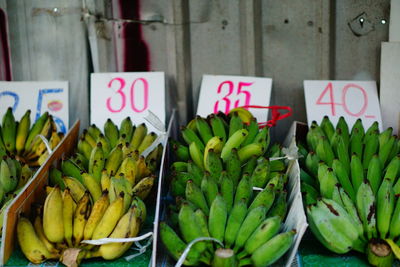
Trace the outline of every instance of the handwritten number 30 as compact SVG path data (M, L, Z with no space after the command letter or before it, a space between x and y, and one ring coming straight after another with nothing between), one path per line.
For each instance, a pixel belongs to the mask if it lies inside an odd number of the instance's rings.
M149 88L148 81L143 78L138 78L133 81L130 88L130 97L129 97L131 109L138 113L142 112L148 108L148 100ZM115 93L119 96L121 104L119 108L113 108L111 104L112 100L112 97L107 98L106 105L108 110L113 113L117 113L122 111L126 106L126 96L124 91L123 91L126 85L126 81L122 78L117 77L111 80L108 84L108 88L112 88L113 84L117 84L117 89ZM135 85L140 81L143 85L143 107L138 109L137 105L137 98L135 97L136 89ZM139 103L142 101L138 101Z

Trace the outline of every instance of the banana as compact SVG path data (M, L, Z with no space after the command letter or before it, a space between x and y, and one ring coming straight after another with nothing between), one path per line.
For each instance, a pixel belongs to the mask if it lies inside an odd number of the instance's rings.
M107 119L107 120L104 125L104 133L105 137L109 140L110 144L111 147L115 147L117 145L119 137L119 131L117 127L113 122L111 119Z
M285 219L288 207L287 196L287 192L285 189L284 191L278 192L278 196L275 196L275 200L272 206L269 210L267 216L268 217L275 217L275 216L279 217L282 222Z
M188 170L189 162L176 161L174 162L173 162L170 168L172 172L187 172ZM190 163L193 164L193 162Z
M190 158L189 150L188 147L177 142L172 145L172 148L176 157L178 161L188 161Z
M226 142L227 138L227 134L223 120L220 117L213 114L210 117L210 122L212 130L214 137L218 137L222 138L222 142Z
M25 143L27 139L29 132L31 123L30 118L31 110L27 110L21 119L17 127L16 135L16 139L15 143L16 151L18 155L21 155L25 147Z
M83 183L89 192L93 200L93 202L95 202L101 197L102 193L100 182L97 181L92 175L88 173L82 172L81 175L82 175Z
M197 115L195 119L195 123L197 131L199 134L204 144L208 144L207 143L213 136L212 131L209 125L205 119L198 115Z
M385 167L387 163L388 160L390 160L389 156L395 144L396 140L397 139L393 136L390 136L388 141L384 144L383 143L382 148L379 148L379 150L378 155L381 162L382 167Z
M238 112L233 112L228 115L230 115L229 126L229 130L228 134L229 138L228 139L237 131L241 129L244 129L244 125L242 120L239 115Z
M238 154L240 162L243 163L247 162L252 156L261 156L265 151L266 146L265 144L255 143L251 143L239 149Z
M351 155L356 154L361 160L363 157L363 140L364 134L361 132L356 128L352 133L350 139L350 151Z
M264 148L265 146L264 152L269 145L270 141L269 127L264 127L259 131L254 140L253 143L263 144Z
M141 180L133 187L132 192L133 196L137 196L141 198L143 200L148 196L152 188L154 183L155 177L156 176L153 175L146 177Z
M121 176L122 177L111 177L110 189L109 194L109 198L111 202L118 198L118 197L122 192L124 196L124 206L123 213L127 212L130 206L131 206L132 198L132 191L131 193L132 188L130 183L129 183L125 177Z
M245 108L239 107L235 108L234 108L229 111L229 115L231 115L233 113L237 113L237 114L245 124L251 123L249 122L254 118L252 114L252 113Z
M28 164L24 164L21 169L21 174L18 182L17 189L21 189L29 180L32 176L33 173L31 169L29 168ZM60 185L60 188L65 188L62 186L63 184L62 182L62 185ZM1 201L1 196L0 198L0 203ZM51 170L50 173L51 175Z
M24 217L19 217L17 225L17 234L18 242L20 246L22 251L29 261L36 264L39 264L43 262L48 259L57 259L59 255L54 255L49 252L46 247L37 235L34 228L32 224L28 219Z
M352 200L355 201L355 196L356 194L351 182L350 178L347 172L345 167L340 160L336 159L335 158L332 164L332 168L337 179L340 183L344 189L349 195Z
M225 163L227 159L233 148L238 148L241 144L246 138L248 134L248 131L245 129L240 129L238 130L230 136L223 148L221 152L221 158L222 158Z
M105 158L101 142L98 142L96 146L92 151L89 160L88 168L88 172L93 175L97 182L100 182L101 177L101 173L105 166Z
M164 222L160 222L160 234L161 240L167 249L170 255L177 261L181 256L184 250L186 249L187 245L175 232L173 229ZM184 262L184 265L189 266L193 266L198 265L200 254L195 250L191 249L188 254Z
M133 158L129 156L130 157L126 157L122 162L117 172L117 177L121 174L123 174L126 179L130 182L132 186L136 184L136 180L137 168L136 162Z
M196 185L194 183L191 179L186 184L185 196L187 200L194 204L195 206L199 208L207 215L211 212L207 204L207 202L200 188Z
M317 121L313 121L306 135L306 139L307 145L312 151L315 151L318 143L318 141L321 136L325 136L325 134L316 122Z
M255 138L259 131L259 126L256 118L252 118L249 123L247 127L247 129L249 133L246 139L243 143L242 145L245 146L250 144L253 143Z
M206 144L206 146L204 152L204 165L206 165L206 162L208 155L209 150L213 149L212 150L219 155L220 155L221 152L224 145L224 143L223 139L217 136L213 136Z
M251 204L248 209L250 211L260 206L264 206L265 210L265 212L268 212L274 202L275 198L275 194L274 185L268 185L264 190L257 194L257 196L256 196Z
M197 186L201 186L202 180L204 175L204 171L191 161L189 160L187 164L187 171L190 176L191 174L191 178Z
M394 156L387 166L385 172L384 177L391 180L392 184L394 184L396 178L399 176L400 172L400 155Z
M147 128L145 124L143 123L139 125L138 125L133 133L132 138L130 142L133 150L134 150L138 149L144 138L147 134Z
M223 242L224 239L225 227L227 219L228 213L227 207L223 197L221 195L217 195L212 204L210 208L208 223L208 227L210 235L211 236Z
M319 187L315 178L311 176L305 171L304 172L303 168L300 168L300 180L305 183L316 188L318 188Z
M141 155L145 149L146 149L156 140L157 136L154 132L150 132L152 133L147 134L142 141L139 147L138 148L139 154Z
M43 226L44 232L49 241L55 243L59 243L63 242L64 238L63 213L63 201L60 189L57 185L50 193L46 198L44 205L43 218Z
M247 212L247 206L246 201L247 200L243 199L233 205L232 209L227 220L224 238L225 243L226 247L231 247L234 243L236 239L237 233L239 230L246 216Z
M205 170L209 172L210 173L210 177L215 180L218 181L218 180L223 170L223 165L221 159L217 153L215 153L213 149L209 149L208 152L207 157L206 157L204 166Z
M396 201L395 208L392 215L390 222L389 232L389 236L392 240L400 235L400 197L398 196L396 196L397 200Z
M344 139L341 134L338 139L337 144L335 151L338 159L342 164L344 167L347 173L347 175L350 175L350 157L348 151L349 150L347 145L345 143Z
M252 175L252 174L254 170L257 165L257 161L258 157L256 156L252 156L249 160L243 167L241 173L242 177L246 172L248 175ZM234 184L237 184L240 178L240 174L238 178L237 177L237 182ZM235 153L233 149L232 151L232 153ZM228 166L228 163L227 164Z
M362 120L361 119L357 119L355 123L354 123L352 128L351 131L351 136L353 136L356 130L357 132L358 130L359 134L361 134L364 138L365 132L362 122Z
M96 147L96 140L89 134L87 129L84 129L82 133L82 134L81 138L85 140L92 148L92 149Z
M265 158L261 158L258 163L251 177L251 180L253 184L253 186L263 188L265 187L271 177L269 176L270 172L270 164L269 160Z
M278 233L281 226L281 222L280 218L276 216L277 217L272 217L265 219L251 235L245 244L243 252L240 253L236 256L239 258L243 258L250 255L265 243L275 236Z
M294 230L279 234L274 237L255 250L251 257L252 262L255 267L267 266L273 264L289 250L293 243L296 231Z
M93 139L97 140L102 133L101 132L101 131L95 124L91 124L88 128L88 130L87 128L89 134L91 135Z
M202 236L205 237L210 237L210 234L208 228L208 223L207 218L203 211L201 209L197 209L194 213L196 221L196 222L200 227L202 232ZM212 246L211 245L211 250L212 250ZM210 245L212 244L208 244Z
M392 214L394 210L394 206L395 202L394 198L394 194L391 182L389 179L384 179L378 190L376 199L377 203L376 218L377 223L376 224L378 230L381 238L385 239L389 231L391 219Z
M106 169L104 169L102 170L101 183L100 181L101 186L101 190L103 191L107 190L108 191L110 190L110 186L111 180L109 179L111 179L109 175L108 174Z
M356 204L358 212L363 223L365 233L369 239L377 237L376 224L376 207L374 194L368 180L364 179L363 183L359 187L356 198Z
M121 218L113 231L110 236L110 238L127 238L134 237L138 234L140 227L140 218L136 215L137 207L132 205L132 208L125 214ZM112 260L116 259L121 256L129 249L133 242L128 242L124 243L113 243L105 244L100 246L99 252L104 259L108 260Z
M265 218L266 214L266 210L264 206L260 206L252 210L248 211L247 215L239 229L236 238L234 247L234 251L236 252L244 246L246 241L262 222Z
M241 174L242 167L241 162L238 155L237 150L238 149L232 149L232 150L225 164L228 177L231 179L235 187L238 184Z
M80 169L83 169L88 170L89 164L89 159L88 159L83 155L80 153L77 152L73 155L72 160L72 161L76 163L77 166L78 165ZM80 163L81 164L77 164L79 161Z
M340 116L340 117L336 126L336 129L340 129L341 135L345 144L345 145L348 149L350 141L350 136L348 124L346 122L343 116Z
M191 145L192 142L196 143L197 147L202 151L204 151L205 145L194 131L187 127L182 126L180 130L183 138L187 145Z
M379 187L382 181L382 168L381 163L379 157L375 153L371 159L368 165L367 178L369 181L372 189L374 193L375 196L378 191Z
M203 153L202 153L200 148L196 142L191 142L189 146L189 151L191 158L199 168L204 169L203 157Z
M364 179L364 173L361 158L354 153L351 158L350 168L351 170L351 179L355 192L357 192Z
M131 141L134 130L135 130L130 117L128 115L126 118L122 120L120 125L119 132L121 136L124 135L126 136L126 140Z
M114 147L109 154L107 159L106 160L105 164L105 168L110 176L112 176L116 175L118 169L121 164L123 159L122 146L120 143L118 146Z
M145 177L149 176L151 173L151 172L147 166L145 160L146 159L142 156L140 156L136 162L137 169L136 176L138 179L139 180L140 180Z
M331 199L334 187L338 182L338 181L334 172L332 168L328 168L324 175L322 175L321 179L319 176L320 188L320 192L323 197Z
M234 199L234 193L235 188L233 182L229 176L228 177L227 172L223 171L221 174L220 180L219 185L220 183L220 191L223 198L226 204L226 208L229 213L233 205Z
M100 133L97 139L96 140L97 143L101 143L102 145L103 153L105 158L107 158L112 148L109 141L107 139L104 135L105 134Z
M209 173L207 171L204 175L204 177L201 182L201 191L202 191L207 202L208 206L212 206L211 205L218 193L218 185L216 181L210 177Z
M64 190L63 195L63 219L64 233L64 237L69 247L73 246L72 240L73 230L73 217L75 212L76 206L76 204L72 197L71 192L70 194L70 190L68 187Z
M77 204L74 214L73 221L73 235L74 245L78 247L83 238L84 229L89 216L91 211L90 202L89 192L86 192L84 195Z
M81 171L82 171L72 160L68 159L61 161L61 170L63 174L63 175L73 177L79 181L81 183L83 183L83 180L81 175Z
M323 130L325 134L329 141L330 140L331 140L334 134L335 130L335 129L328 116L324 116L320 124L321 129Z
M17 187L18 183L18 178L16 175L16 170L12 164L8 164L8 157L4 155L3 159L0 164L0 183L3 188L4 192L7 193L12 191Z
M311 151L310 151L307 156L305 162L306 168L309 173L315 176L317 176L318 172L318 163L320 160L318 156L315 152Z
M316 152L319 158L325 162L329 167L331 167L333 162L334 156L334 154L329 142L327 138L323 137L321 137L317 145Z
M6 150L10 152L10 153L14 153L16 142L15 144L17 128L17 123L15 120L12 109L13 108L9 107L3 117L2 124L2 136L3 140Z
M60 253L59 252L54 246L46 237L44 233L42 221L40 214L39 212L39 215L36 216L34 222L34 228L36 233L38 237L42 242L49 252L56 255Z
M117 199L110 203L110 204L105 211L103 216L94 229L92 236L93 241L94 240L107 237L110 235L120 219L123 215L124 201L124 197L123 192Z
M70 190L70 192L75 202L77 202L81 199L85 192L85 187L75 178L67 176L64 176L63 179L65 186L69 188Z
M93 147L83 138L81 137L78 141L77 148L79 153L80 153L85 156L85 157L88 161L90 158Z
M236 190L234 201L235 204L242 200L243 199L245 199L247 205L250 201L253 193L252 184L250 180L250 176L248 174L244 174L237 187Z
M371 135L366 141L363 154L363 165L364 169L368 169L369 164L372 158L378 151L379 145L379 141L378 137L379 133L379 130L375 130Z
M44 126L48 120L49 116L48 112L45 112L37 119L30 130L25 142L25 146L24 149L25 151L29 151L29 149L31 146L33 140L35 139L37 135L41 133Z

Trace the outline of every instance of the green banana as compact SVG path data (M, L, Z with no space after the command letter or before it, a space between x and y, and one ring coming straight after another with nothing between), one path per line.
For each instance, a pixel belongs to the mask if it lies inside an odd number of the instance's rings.
M202 180L204 175L204 171L196 165L193 161L189 160L187 163L187 171L191 177L191 178L197 186L201 186Z
M102 134L100 129L94 124L92 124L87 128L88 132L92 137L93 138L96 140L99 138L100 134Z
M247 214L247 206L246 201L247 200L243 199L234 204L230 213L229 214L226 225L225 234L224 239L226 247L231 247L234 243L236 239L237 233L239 230Z
M197 127L197 132L199 133L202 140L204 144L208 144L207 143L213 136L212 130L211 129L209 125L205 119L198 115L195 119L196 129Z
M194 204L195 206L199 208L207 215L209 214L210 210L207 204L207 203L206 199L201 190L192 180L189 180L186 184L185 196L187 200Z
M98 137L96 141L98 144L99 142L102 144L103 154L104 152L104 157L107 158L112 148L111 147L110 143L105 136L101 133Z
M105 162L105 168L110 176L114 176L117 172L121 164L123 159L122 144L117 145L119 146L114 147L109 154Z
M69 159L65 159L67 160L63 160L61 164L61 168L63 175L73 177L83 184L83 180L81 175L81 171L82 171L78 166Z
M367 179L364 179L363 183L359 187L356 198L356 204L358 212L363 223L365 233L369 239L377 237L376 222L376 210L375 197L372 189Z
M130 143L132 147L133 151L134 150L138 149L143 140L147 134L147 130L148 131L145 123L141 123L143 124L138 125L134 131L131 138Z
M400 197L398 196L396 196L397 200L396 201L395 207L393 213L391 217L389 231L389 237L393 239L398 238L396 237L400 236Z
M395 180L400 174L400 155L394 156L387 166L385 172L384 177L391 180L392 184L394 184Z
M125 139L129 141L130 143L134 130L135 130L131 120L129 116L126 117L126 118L122 120L120 125L119 132L120 136L125 135Z
M252 182L254 187L264 188L265 186L268 182L271 177L270 176L270 162L269 160L265 158L261 158L258 163L251 177Z
M346 170L346 169L340 160L336 159L334 159L332 166L332 168L336 177L344 189L349 195L352 200L355 201L355 196L356 194L351 182L350 178Z
M208 222L208 227L210 235L211 236L221 241L221 242L224 240L225 228L226 223L228 215L227 207L223 197L221 195L217 195L212 204L210 208L210 210Z
M234 197L234 190L235 190L233 182L229 176L228 175L226 171L223 171L219 180L220 187L220 191L223 198L226 204L226 208L229 213L233 205Z
M203 154L200 148L196 142L192 142L189 146L189 151L191 158L193 161L199 168L204 169L203 156Z
M209 172L211 177L217 181L218 181L219 178L223 169L223 165L221 159L217 153L215 153L213 149L210 149L208 152L205 162L205 170Z
M355 153L353 154L352 154L350 166L351 174L351 179L355 192L357 192L364 179L364 175L363 166L361 160L361 158Z
M176 157L178 161L188 161L190 158L189 150L188 147L181 144L177 142L178 143L173 144L172 147L173 150Z
M248 134L248 131L245 129L240 129L238 130L230 136L223 148L221 152L221 157L225 163L228 158L231 152L233 148L238 148L241 144L246 138Z
M275 198L275 194L274 185L269 185L256 196L251 204L248 209L250 211L260 206L264 206L264 207L267 213L269 210L274 202Z
M3 117L2 124L2 136L3 140L6 150L10 152L10 153L14 153L15 150L17 129L17 123L15 120L12 109L13 108L9 107Z
M112 147L114 147L117 145L119 137L119 132L118 128L113 122L111 119L107 119L107 120L104 125L104 134L107 139L110 143L111 148Z
M247 129L249 133L246 139L243 143L242 145L245 146L250 144L253 143L255 138L259 131L259 126L256 118L252 118L249 125L248 124Z
M204 177L201 182L201 190L203 193L209 206L211 206L211 205L218 193L218 185L216 181L209 176L211 175L207 172L205 172Z
M241 163L245 163L246 162L253 156L260 156L264 153L267 146L264 141L264 143L253 143L246 145L239 149L238 154L239 159Z
M24 151L28 151L30 147L32 142L36 137L42 131L43 127L48 119L49 115L49 113L47 112L45 112L36 120L32 126L26 139Z
M371 159L368 165L367 178L369 181L372 189L374 193L375 196L378 191L379 187L382 181L382 167L378 155L375 154Z
M275 200L272 206L268 212L267 217L275 217L275 216L279 217L282 222L285 219L288 207L287 195L287 191L285 190L281 192L280 192L277 197L275 195Z
M198 148L199 150L204 151L205 146L204 144L197 135L194 131L189 128L182 126L180 130L183 138L187 145L191 145L194 142Z
M252 156L247 163L243 166L241 174L242 176L246 173L250 175L252 175L252 174L254 170L257 165L257 161L258 157L256 156ZM233 149L231 154L234 153ZM238 181L240 177L241 176L239 176ZM228 166L228 163L227 164ZM237 182L236 183L237 185Z
M156 140L157 136L154 132L150 132L152 133L147 134L143 139L141 143L138 148L139 153L140 155Z
M378 137L379 133L379 130L376 130L367 140L365 144L363 155L363 165L364 169L368 169L369 165L370 162L372 158L378 151L379 145L379 141Z
M378 190L376 200L377 204L376 217L376 225L381 238L385 239L389 231L392 213L393 213L395 201L394 198L394 194L391 182L389 179L384 179Z
M230 116L229 127L229 136L228 140L235 132L244 128L244 125L242 120L238 114L237 112L232 112Z
M213 114L210 117L210 122L213 133L213 135L221 138L224 143L227 139L227 134L223 120L220 117Z
M89 161L88 170L88 172L92 174L95 179L100 183L101 175L101 173L105 166L105 160L104 153L102 147L102 145L99 141L96 146L92 151Z
M237 185L241 176L241 172L242 168L240 160L238 154L236 147L234 150L233 148L227 160L225 163L225 167L227 172L228 178L229 176L235 186Z
M252 185L250 178L251 177L247 174L244 174L237 187L236 190L234 201L235 204L243 199L245 199L247 205L249 203L252 197L253 192Z
M334 136L335 130L335 129L331 121L330 121L328 116L324 116L320 124L321 129L323 130L325 134L329 141L331 141L333 136Z

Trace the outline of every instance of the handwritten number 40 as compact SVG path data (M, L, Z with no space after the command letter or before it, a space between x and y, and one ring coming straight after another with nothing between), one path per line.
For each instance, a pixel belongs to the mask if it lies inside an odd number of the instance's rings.
M148 102L149 88L148 81L143 78L136 78L132 83L130 87L129 96L130 105L132 110L138 113L145 111L148 107ZM121 104L118 108L112 107L111 103L112 101L112 97L109 97L106 102L107 109L113 113L117 113L122 111L126 106L127 101L127 97L124 91L126 84L125 79L117 77L111 80L108 84L108 88L112 88L115 84L117 87L116 94L118 94L120 99ZM135 86L141 82L143 86L143 101L139 101L139 103L143 103L143 107L138 109L137 105L135 93Z
M368 107L368 96L364 88L356 84L350 83L344 86L341 91L341 103L335 102L333 87L333 85L330 81L316 101L316 105L329 105L331 110L331 115L336 117L336 106L342 106L345 113L351 116L358 117L364 115ZM358 112L354 112L350 111L346 98L349 90L357 90L361 92L363 97L363 104ZM328 95L328 102L323 102L324 95ZM370 116L366 115L365 117L376 117L374 116Z
M233 107L234 108L236 108L240 106L246 106L250 105L251 96L251 92L248 91L244 89L244 87L248 87L252 85L254 83L240 82L238 83L236 92L234 93L235 86L234 82L230 81L223 81L218 87L217 92L218 94L222 94L222 90L227 87L227 92L222 99L215 102L214 107L214 113L218 113L219 109L220 101L223 101L225 104L225 108L224 112L228 114L231 109L231 97L237 98L237 96L239 96L243 95L244 97L244 103L240 105L240 99L235 100Z

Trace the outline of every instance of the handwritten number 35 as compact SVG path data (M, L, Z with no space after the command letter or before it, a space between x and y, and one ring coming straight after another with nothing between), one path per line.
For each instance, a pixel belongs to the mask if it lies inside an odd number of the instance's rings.
M227 113L231 110L231 101L230 97L233 95L235 84L231 81L224 81L218 86L217 93L221 95L224 85L227 85L228 91L222 99L215 102L214 107L214 113L217 113L219 110L219 105L220 101L224 101L225 103L225 108L224 112ZM239 82L237 87L236 96L243 95L244 95L244 104L240 105L240 99L236 100L232 108L236 108L240 106L246 106L250 105L251 93L248 91L243 89L243 87L250 86L254 83Z
M138 113L145 111L148 107L148 100L149 88L148 81L143 78L136 78L132 83L130 87L129 96L130 105L132 110ZM112 107L111 101L113 101L113 97L118 98L114 96L107 98L106 105L108 110L113 113L117 113L122 111L126 106L127 101L127 97L124 90L126 83L125 79L117 77L111 80L108 84L108 88L113 88L115 85L117 89L115 93L120 99L120 107ZM136 85L140 82L143 86L143 101L137 100L136 96ZM137 105L139 103L143 103L143 107L138 109Z

